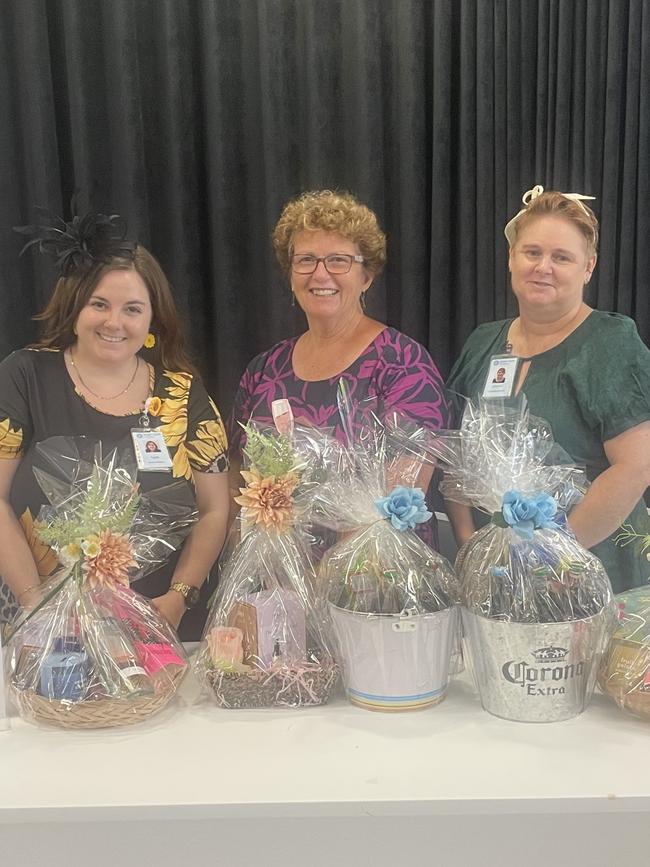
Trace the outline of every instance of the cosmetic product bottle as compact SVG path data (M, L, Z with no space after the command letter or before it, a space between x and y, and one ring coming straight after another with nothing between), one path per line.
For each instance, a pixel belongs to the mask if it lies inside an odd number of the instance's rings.
M86 626L88 645L96 665L104 680L109 694L115 697L126 697L150 694L154 691L153 685L138 657L136 651L127 631L121 628L118 620L111 617L91 621Z
M66 636L55 639L52 648L43 661L41 668L39 688L40 694L49 699L54 700L77 702L83 699L87 690L92 666L87 654L82 648L79 639L74 636Z

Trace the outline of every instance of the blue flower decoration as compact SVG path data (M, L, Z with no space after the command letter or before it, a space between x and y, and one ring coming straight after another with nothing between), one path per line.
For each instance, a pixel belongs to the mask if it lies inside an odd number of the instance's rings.
M401 486L396 486L388 496L375 500L375 504L380 514L384 517L390 519L392 526L399 531L412 530L418 524L426 522L432 517L432 513L427 510L423 491L418 488L408 488Z
M501 514L505 522L521 537L530 541L533 537L533 531L537 529L558 528L556 522L552 520L557 510L557 504L553 497L544 493L538 493L528 497L517 491L509 491L504 494Z

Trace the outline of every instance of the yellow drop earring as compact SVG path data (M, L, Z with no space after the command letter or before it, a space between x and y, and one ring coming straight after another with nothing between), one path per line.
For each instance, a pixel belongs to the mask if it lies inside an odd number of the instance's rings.
M152 349L156 343L156 339L155 335L151 332L149 332L146 337L144 343L144 347L147 349Z

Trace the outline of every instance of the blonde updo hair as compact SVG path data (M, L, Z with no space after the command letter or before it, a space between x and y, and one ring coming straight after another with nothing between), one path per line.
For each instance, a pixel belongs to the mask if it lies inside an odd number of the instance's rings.
M599 226L597 218L591 208L583 202L578 202L557 191L545 191L530 201L524 211L520 213L512 225L512 233L514 237L511 243L513 247L521 230L540 217L551 216L560 217L569 221L581 232L587 242L587 255L589 259L597 253L599 234Z
M375 213L360 202L350 193L320 190L306 192L286 204L273 232L272 239L278 261L286 274L290 272L295 235L303 231L322 231L340 234L357 245L364 260L364 268L374 278L380 273L386 263L386 238L379 225Z

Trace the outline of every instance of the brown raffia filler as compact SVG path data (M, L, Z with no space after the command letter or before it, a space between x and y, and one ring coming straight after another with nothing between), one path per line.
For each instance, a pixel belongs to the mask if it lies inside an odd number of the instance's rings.
M327 702L337 681L339 672L335 662L329 664L313 664L294 669L284 667L276 671L257 670L251 673L236 673L215 669L207 673L206 677L212 688L218 703L224 708L235 709L240 708L299 707L318 706Z

